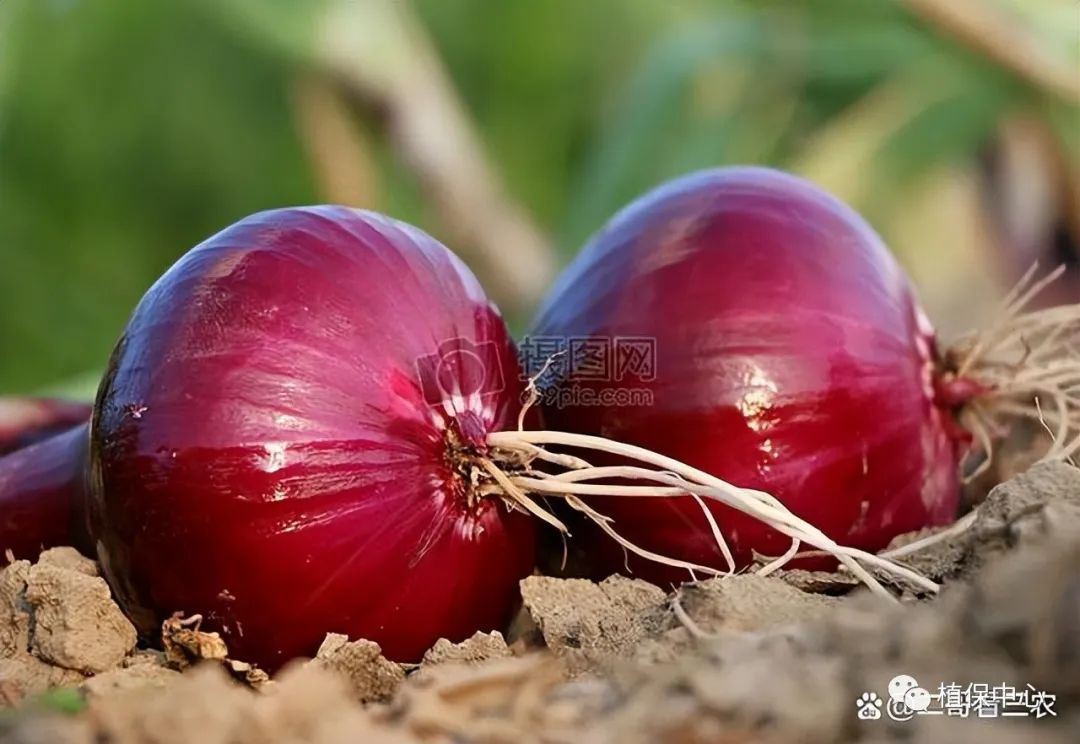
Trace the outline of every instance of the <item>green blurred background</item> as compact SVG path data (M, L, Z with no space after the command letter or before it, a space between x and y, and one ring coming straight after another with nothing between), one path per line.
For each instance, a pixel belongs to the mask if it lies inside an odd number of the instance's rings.
M1032 262L1076 264L1080 219L1080 6L1073 0L499 0L0 0L0 391L92 395L98 373L135 302L162 271L198 241L252 211L291 204L335 201L379 210L426 228L463 256L519 330L556 270L617 208L647 188L682 172L723 163L768 163L809 176L854 205L882 232L918 284L929 313L947 336L985 320L1000 296ZM1047 301L1080 300L1075 272Z

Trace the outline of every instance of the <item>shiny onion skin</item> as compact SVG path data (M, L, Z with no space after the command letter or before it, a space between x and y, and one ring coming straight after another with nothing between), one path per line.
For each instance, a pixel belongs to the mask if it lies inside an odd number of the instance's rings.
M0 456L89 421L93 406L83 403L51 398L40 398L6 397L0 396Z
M0 556L10 550L16 558L34 560L42 549L64 545L88 549L84 512L85 492L85 468L88 439L88 424L93 409L90 404L54 398L0 396Z
M88 424L84 423L0 457L0 555L10 550L16 558L34 560L42 549L64 545L73 545L85 551L89 548L85 525L85 468L88 440Z
M465 266L442 245L419 230L378 215L337 206L266 211L238 222L190 251L151 288L131 317L100 388L92 425L90 521L99 559L122 605L143 632L150 634L174 611L202 614L204 628L221 632L233 656L273 670L297 655L313 655L327 631L376 641L390 660L415 661L441 636L459 641L477 630L505 627L515 608L518 581L534 567L534 527L529 518L488 497L474 503L456 470L454 441L481 443L487 430L515 426L521 388L517 357L503 321Z
M738 486L765 490L839 543L870 550L882 549L897 533L953 521L959 499L958 468L962 437L944 404L935 403L936 351L933 331L916 303L910 283L877 235L854 211L804 179L762 168L725 168L694 173L657 188L623 209L591 241L561 277L541 308L530 334L534 340L553 338L571 348L564 370L548 385L544 418L549 429L603 436L654 450L703 469ZM589 499L626 538L661 555L726 568L700 507L691 499L604 498ZM575 358L572 339L585 337L616 345L619 337L655 339L654 372L617 378L618 356L606 378ZM752 561L752 551L771 556L783 555L791 540L756 521L714 502L709 505L741 566ZM575 532L596 576L626 571L623 550L609 539L584 525ZM632 573L662 584L687 580L686 571L630 558ZM586 405L625 387L650 393L652 405Z

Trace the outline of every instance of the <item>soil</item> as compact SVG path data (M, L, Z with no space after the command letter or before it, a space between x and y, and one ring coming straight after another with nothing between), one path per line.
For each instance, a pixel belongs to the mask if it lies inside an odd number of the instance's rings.
M15 561L0 572L0 705L0 741L22 743L90 744L94 742L289 742L399 744L434 742L585 744L793 742L1074 742L1080 740L1080 469L1046 462L993 489L977 506L969 528L903 559L944 584L938 596L925 599L906 592L901 602L890 603L858 587L847 575L790 570L766 577L744 574L685 585L672 594L639 580L614 576L602 582L534 576L522 581L523 610L506 635L481 632L458 644L441 639L417 666L387 662L374 642L329 634L314 660L294 662L273 679L229 656L222 639L200 630L197 618L173 618L163 629L164 652L136 648L134 630L115 606L93 563L67 548L46 551L35 564ZM890 679L907 674L934 693L940 684L983 683L1051 693L1054 715L992 718L920 715L901 722L884 715L862 720L859 703L888 704ZM897 547L927 535L898 538Z

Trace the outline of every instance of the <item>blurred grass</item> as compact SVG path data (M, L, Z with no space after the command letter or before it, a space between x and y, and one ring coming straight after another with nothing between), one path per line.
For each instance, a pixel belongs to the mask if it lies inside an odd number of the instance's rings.
M0 353L0 389L31 390L93 367L100 369L135 302L158 275L188 247L243 215L272 205L313 201L315 194L295 138L282 82L287 71L280 60L244 49L227 30L214 27L180 3L13 2L0 5L0 22L8 44L0 77Z
M1004 118L1025 111L1054 127L1075 171L1080 158L1078 109L917 18L899 3L858 0L687 0L659 3L648 0L416 0L417 11L511 196L550 234L564 261L622 204L666 178L709 165L745 162L773 164L804 173L847 199L879 227L918 279L932 275L934 254L952 248L959 261L942 261L972 293L966 313L978 313L1002 282L980 249L979 162ZM341 0L157 0L5 0L0 3L0 392L44 390L87 394L134 304L154 279L185 250L222 227L255 210L326 198L303 145L291 93L300 75L326 75L328 60L319 27ZM354 162L370 164L371 203L366 204L445 236L446 230L405 160L380 133L380 111L367 102L349 99L361 136ZM1000 0L992 4L1080 73L1080 18L1070 0ZM930 194L954 194L957 213L935 215L933 231L903 224L904 212ZM947 292L948 281L928 281L935 289L926 303L962 326L968 319ZM941 245L944 234L971 245ZM378 57L389 65L401 48Z

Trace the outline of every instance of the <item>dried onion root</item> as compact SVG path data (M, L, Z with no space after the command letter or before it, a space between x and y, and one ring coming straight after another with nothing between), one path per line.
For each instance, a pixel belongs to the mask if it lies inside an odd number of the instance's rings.
M1008 429L1008 423L1018 418L1038 421L1047 430L1052 443L1041 459L1071 461L1080 450L1080 303L1029 312L1024 311L1039 293L1064 273L1064 265L1041 279L1036 279L1037 266L1033 266L1007 296L998 317L988 330L961 338L945 356L952 380L973 382L979 390L960 410L960 419L964 427L973 433L977 444L972 453L986 458L968 479L983 473L992 464L995 439Z
M488 434L490 453L483 466L488 473L501 472L496 481L505 489L510 502L535 515L536 501L527 495L562 498L567 505L583 514L627 550L651 561L709 576L718 576L735 571L731 553L714 518L709 525L729 567L727 572L653 553L620 536L608 518L588 505L584 499L590 497L665 498L692 497L719 502L757 519L791 538L793 548L767 566L767 573L777 570L798 555L799 546L806 544L832 556L877 594L894 600L893 594L868 570L868 566L910 582L927 592L937 592L939 585L911 569L882 556L838 544L813 525L798 517L772 496L761 491L740 488L696 468L648 450L599 437L548 431L507 431ZM649 466L591 466L584 459L546 450L551 445L614 455ZM552 474L528 468L533 459L567 468L563 472ZM623 485L627 480L642 485Z
M487 440L491 453L482 465L513 503L568 535L568 528L531 498L558 498L590 520L628 552L658 563L689 570L691 577L731 575L736 569L732 552L705 500L720 502L760 521L792 539L789 549L757 569L759 575L770 575L797 558L830 555L876 594L894 598L868 568L897 577L933 594L939 585L896 560L968 530L975 518L971 513L944 530L900 548L876 554L839 544L793 513L769 493L739 487L676 460L645 449L596 436L560 432L523 430L525 410L519 417L519 430L490 433ZM1080 304L1024 313L1031 300L1062 273L1062 268L1037 281L1035 266L1008 295L999 316L988 331L963 337L946 355L946 384L955 384L961 392L958 407L962 423L975 437L976 449L987 457L971 478L990 465L994 441L1006 427L1007 419L1018 417L1038 420L1047 428L1053 442L1043 459L1071 459L1080 449ZM597 496L635 498L694 498L706 517L713 537L727 564L727 571L671 558L649 551L620 535L610 518L590 507L585 499ZM549 446L618 456L639 465L597 467L577 456L549 450ZM535 382L555 359L550 359L528 383L525 411L539 400ZM530 467L535 460L563 470L554 474Z

